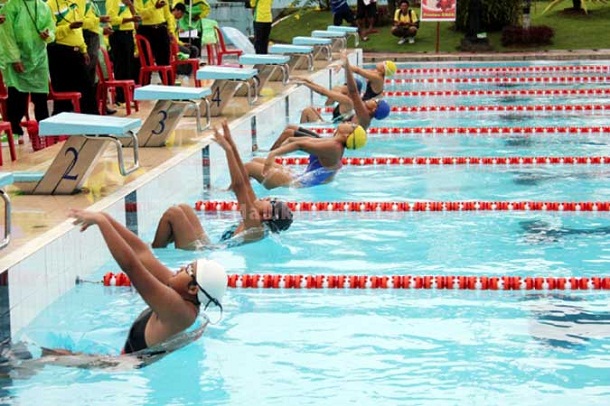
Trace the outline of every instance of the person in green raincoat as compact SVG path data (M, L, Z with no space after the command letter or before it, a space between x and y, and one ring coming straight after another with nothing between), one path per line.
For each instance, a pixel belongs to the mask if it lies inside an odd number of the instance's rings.
M36 120L41 121L49 116L47 101L49 90L49 72L47 52L47 44L55 41L55 25L52 13L48 5L43 0L9 0L0 11L6 20L0 27L0 64L5 84L8 89L7 117L11 125L13 133L19 135L24 134L20 124L28 108L28 94L35 106L34 112Z

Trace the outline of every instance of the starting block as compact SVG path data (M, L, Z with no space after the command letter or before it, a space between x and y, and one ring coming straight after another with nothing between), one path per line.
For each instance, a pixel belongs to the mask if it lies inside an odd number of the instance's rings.
M9 244L11 235L11 202L8 194L4 191L4 187L12 184L14 179L13 174L9 172L0 172L0 196L4 202L4 236L0 243L0 249L4 248Z
M206 65L198 70L196 76L197 80L214 80L213 85L211 87L212 101L209 111L211 116L219 116L228 102L236 93L239 87L245 85L247 88L247 94L248 102L251 106L257 99L258 95L258 87L255 78L259 72L255 69Z
M49 195L56 194L72 194L80 191L82 185L93 169L95 163L103 153L107 142L113 143L117 149L120 173L124 176L128 175L138 169L139 165L138 139L134 131L141 126L141 120L125 118L73 113L62 113L43 120L39 124L39 136L70 136L64 143L61 149L45 173L25 172L14 172L14 183L24 183L20 187L25 193ZM122 143L119 138L131 138L133 145L133 163L130 168L126 168L123 157Z
M285 55L255 54L244 54L239 57L239 63L245 65L252 65L259 72L258 76L258 88L262 89L268 81L274 80L275 76L273 74L278 67L281 72L281 80L284 85L288 82L289 76L289 68L288 64L290 60L290 56Z
M328 38L332 40L332 49L336 51L341 51L346 49L346 41L347 32L337 31L314 30L310 36L320 38Z
M329 38L322 38L310 37L298 36L294 37L292 41L293 45L306 45L314 47L314 59L318 59L318 58L322 53L323 50L326 54L326 60L331 62L332 58L332 40Z
M290 71L299 69L303 64L301 60L304 56L307 61L307 69L312 72L314 65L314 50L312 46L304 45L273 44L269 49L269 54L278 54L289 55L291 58L289 64Z
M137 134L138 142L140 147L161 147L165 145L168 138L188 109L194 107L197 119L197 128L200 132L209 128L211 120L210 111L210 101L206 98L212 94L211 88L169 86L163 85L148 85L135 89L134 99L139 101L144 100L157 100L152 111ZM206 118L207 122L204 128L201 123L201 101L205 102L206 108ZM126 146L130 145L131 140L127 139L122 145Z
M347 37L353 36L354 38L354 45L356 48L359 44L359 34L358 29L357 27L347 26L342 26L330 25L328 26L327 27L327 31L335 31L342 32L346 33Z

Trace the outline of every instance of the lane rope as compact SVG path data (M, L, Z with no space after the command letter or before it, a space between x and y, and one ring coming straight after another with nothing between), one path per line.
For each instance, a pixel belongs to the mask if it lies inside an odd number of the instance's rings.
M303 212L460 212L464 211L473 212L504 211L592 212L610 212L610 201L590 201L570 202L548 201L437 201L399 202L383 201L375 202L321 201L317 202L307 201L286 203L292 211ZM194 207L196 211L213 212L239 211L239 204L235 201L200 201L195 202Z
M395 91L384 90L384 96L389 97L403 97L407 96L422 97L469 96L497 96L501 97L520 96L605 96L610 95L610 88L605 88L601 89L538 89L504 90L439 90Z
M381 165L402 165L417 166L440 165L503 165L510 166L533 165L598 165L610 163L610 156L530 156L490 157L467 157L462 156L458 157L358 157L342 158L342 165L358 166ZM275 161L280 164L285 165L309 165L309 157L277 157Z
M484 126L482 127L370 127L367 131L368 135L419 135L424 134L431 135L483 135L487 136L494 135L517 135L548 134L592 135L600 135L610 133L610 126L538 126L516 127L490 127ZM333 134L337 129L333 127L309 127L307 128L319 134Z
M441 68L398 68L396 74L452 74L456 73L461 74L479 73L488 74L517 73L554 73L559 72L582 73L599 73L610 72L610 66L606 65L585 65L575 66L571 65L567 66L561 65L556 66L525 66L503 67L469 67L465 68L461 67Z
M412 84L416 83L439 84L448 83L485 84L492 83L497 84L548 83L579 84L585 83L586 84L595 83L600 84L610 82L610 76L531 76L527 77L479 77L473 78L469 77L459 78L461 77L439 78L435 77L402 79L385 79L385 84L395 85L398 84Z
M323 275L238 274L230 274L228 280L227 287L237 289L395 289L412 289L459 290L534 290L538 291L557 290L610 290L610 277L606 276L578 277L545 277L535 276L531 277L511 276L423 275ZM102 281L89 281L78 278L76 283L100 283L106 286L119 286L130 287L131 283L127 275L123 273L114 274L109 272L104 275Z
M435 112L529 112L582 112L605 111L610 111L610 104L603 104L581 105L575 104L573 105L457 105L434 105L412 106L391 106L391 112L398 113ZM321 113L332 113L335 107L317 107L316 110Z

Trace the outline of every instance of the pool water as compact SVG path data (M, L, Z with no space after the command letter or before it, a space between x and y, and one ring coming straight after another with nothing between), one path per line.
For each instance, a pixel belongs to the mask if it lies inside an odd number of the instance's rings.
M355 404L607 405L610 394L610 294L603 291L481 291L398 289L241 289L229 289L224 301L224 317L220 324L209 326L201 339L146 368L119 372L47 367L28 378L2 382L0 403L37 404L43 399L47 404L212 405L332 405ZM222 262L230 274L331 275L447 275L571 277L608 275L610 256L610 216L606 213L509 212L363 213L296 213L291 230L256 243L227 249L220 247L202 252L182 252L171 248L155 250L155 254L172 269L203 256ZM551 201L608 201L607 165L469 166L377 166L343 168L334 183L315 188L266 190L255 184L256 194L298 201L536 200ZM132 321L146 305L130 288L104 287L97 283L82 283L53 304L20 333L32 350L45 346L116 355L121 349ZM588 135L484 136L372 136L365 150L350 152L347 156L555 156L608 155L607 134ZM591 125L593 119L607 125L608 111L594 114L524 115L507 125L495 112L479 119L496 126L539 125L544 119L557 126ZM374 126L474 126L479 114L464 113L374 122ZM224 230L239 220L237 212L198 213L211 239L216 242ZM229 183L225 168L211 168L223 172L207 195L211 200L235 200L224 188ZM106 272L119 270L111 261L90 278L99 281ZM565 88L596 88L595 84L570 84ZM575 97L561 103L581 103L584 99ZM263 147L274 140L259 140ZM453 66L485 66L476 63ZM524 104L540 102L524 98Z

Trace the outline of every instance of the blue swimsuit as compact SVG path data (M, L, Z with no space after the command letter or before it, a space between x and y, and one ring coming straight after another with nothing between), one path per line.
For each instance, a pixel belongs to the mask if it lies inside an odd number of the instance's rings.
M324 167L320 162L318 157L314 155L309 155L309 163L305 171L294 179L293 186L302 187L312 187L330 182L341 167L341 164L336 168L332 169Z

